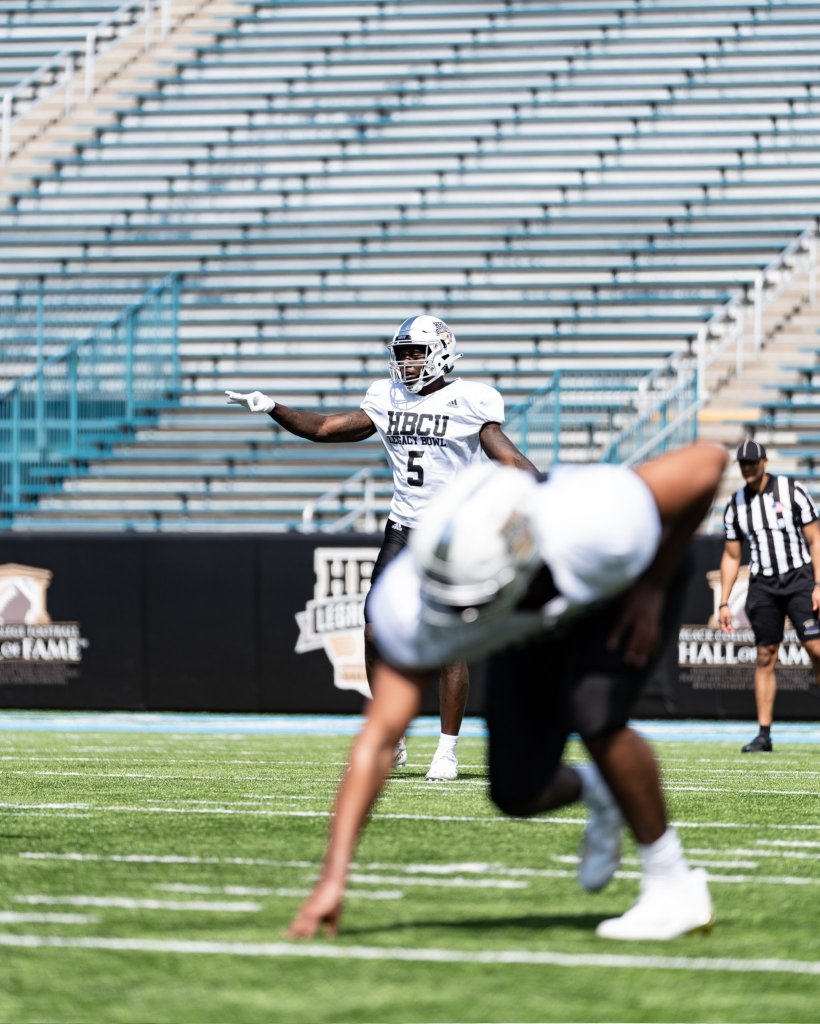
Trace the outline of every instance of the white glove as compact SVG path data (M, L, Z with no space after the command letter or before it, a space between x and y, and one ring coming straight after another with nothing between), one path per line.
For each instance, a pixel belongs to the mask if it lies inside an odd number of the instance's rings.
M248 393L241 393L228 390L224 392L228 397L228 404L235 404L243 406L252 412L270 413L275 408L276 402L270 397L259 391L255 391Z

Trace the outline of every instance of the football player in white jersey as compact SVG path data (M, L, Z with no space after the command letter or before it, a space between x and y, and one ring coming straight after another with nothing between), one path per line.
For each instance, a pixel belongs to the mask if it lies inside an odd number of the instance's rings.
M589 811L578 866L579 881L588 892L600 890L612 879L620 862L622 824L627 824L637 843L642 868L640 897L630 911L598 924L597 935L611 940L667 940L712 926L713 912L704 871L690 869L675 829L669 825L658 769L651 748L628 724L630 710L667 640L676 635L685 573L680 566L691 536L711 505L726 464L726 452L716 445L694 444L631 469L609 466L557 467L543 483L509 467L474 466L442 490L431 503L408 548L386 571L373 590L373 624L379 652L374 698L339 789L325 861L318 883L295 917L288 935L309 938L323 926L331 936L338 930L347 873L361 829L390 770L393 744L416 712L432 669L442 661L489 653L487 707L490 795L499 808L511 816L529 816L584 800ZM563 763L564 744L577 731L593 760L578 767Z
M485 384L446 377L460 357L453 332L442 319L429 315L417 315L404 320L389 346L389 378L373 382L356 412L331 415L289 408L261 392L241 393L226 391L229 403L241 405L253 412L264 412L292 434L317 442L357 442L379 433L393 473L394 489L383 542L373 570L372 585L406 545L431 497L460 471L482 460L482 452L500 464L524 469L537 476L539 472L503 432L504 400L497 390ZM457 777L456 745L470 688L466 662L456 661L442 665L439 684L441 735L426 779L449 782ZM368 678L371 683L375 654L372 638L370 595L365 603L365 647ZM406 749L403 735L395 749L395 766L406 764Z

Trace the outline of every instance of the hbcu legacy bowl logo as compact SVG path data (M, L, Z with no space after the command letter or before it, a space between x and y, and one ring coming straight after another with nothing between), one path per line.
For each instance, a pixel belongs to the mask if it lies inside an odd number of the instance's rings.
M89 646L89 641L81 636L79 624L75 622L53 622L47 610L46 594L53 575L49 570L12 563L0 565L0 683L65 684L71 676L69 668L80 664L83 650Z
M314 550L314 598L295 616L300 630L295 649L298 654L323 647L334 669L334 686L344 690L356 690L367 698L371 696L366 676L364 658L364 603L378 551L377 547L341 547L329 548L321 547Z

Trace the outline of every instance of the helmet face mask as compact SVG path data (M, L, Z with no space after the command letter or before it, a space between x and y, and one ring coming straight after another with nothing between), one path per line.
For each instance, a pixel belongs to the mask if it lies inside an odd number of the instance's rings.
M445 322L434 316L420 315L409 318L402 323L388 347L390 353L389 368L391 379L395 382L403 384L411 393L417 393L453 369L455 361L461 356L455 352L456 343L455 336ZM412 350L423 350L423 355L408 357ZM421 368L417 375L408 372L416 369L421 362Z

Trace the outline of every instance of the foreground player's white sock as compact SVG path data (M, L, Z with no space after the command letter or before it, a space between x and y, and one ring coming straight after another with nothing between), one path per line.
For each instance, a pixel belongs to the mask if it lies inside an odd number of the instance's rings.
M654 842L646 845L638 844L638 849L642 865L647 878L657 879L664 878L681 878L688 875L690 869L684 855L683 848L677 833L673 827L669 826L662 836Z
M581 799L588 804L591 802L600 802L600 796L601 788L604 784L596 765L591 763L572 766L580 777L581 783Z
M458 739L458 735L449 735L442 732L439 738L436 756L443 754L455 754L455 750Z

